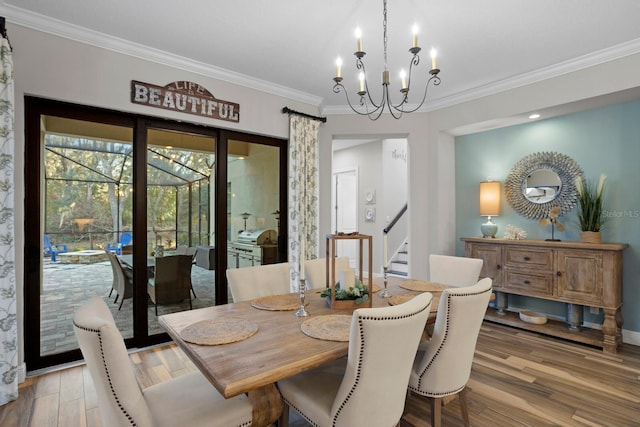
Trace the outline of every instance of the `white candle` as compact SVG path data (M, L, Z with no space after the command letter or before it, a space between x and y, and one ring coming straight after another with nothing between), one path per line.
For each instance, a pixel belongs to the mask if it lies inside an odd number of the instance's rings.
M341 78L341 71L342 61L340 57L338 57L336 61L337 72L336 73L336 77Z
M430 54L432 61L432 69L437 69L437 65L436 61L437 51L433 48L432 47Z
M357 41L357 51L360 52L362 51L362 46L361 33L362 35L360 28L358 28L360 27L356 28L355 33Z
M303 280L305 279L305 239L303 238L301 239L300 258L300 279Z
M414 24L413 29L412 27L413 37L413 46L414 48L418 47L418 29L417 25Z
M388 267L388 241L387 236L385 233L383 236L383 263L384 267Z
M342 270L341 270L339 275L340 279L341 289L348 289L349 287L353 287L355 284L355 270L351 268L347 268Z
M359 75L359 82L360 92L364 92L365 84L364 86L365 77L363 72L360 72Z
M402 89L406 89L407 88L406 79L406 73L404 69L401 69L400 73L401 83L401 87Z

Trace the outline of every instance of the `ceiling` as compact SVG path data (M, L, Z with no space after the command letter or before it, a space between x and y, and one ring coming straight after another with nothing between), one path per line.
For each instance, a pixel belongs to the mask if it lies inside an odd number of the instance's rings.
M362 29L367 71L372 82L378 82L383 69L382 0L281 0L273 1L255 0L231 1L189 0L182 2L155 0L113 0L98 2L82 0L0 0L0 12L10 22L191 70L223 80L248 86L318 105L324 114L346 112L344 95L332 92L336 56L341 56L344 62L342 74L352 100L356 98L357 79L353 56L356 46L354 32L356 25ZM427 109L435 109L640 52L640 2L636 0L605 1L601 0L458 0L454 1L388 0L388 68L391 72L391 94L398 94L398 70L409 67L412 25L420 27L419 44L424 48L420 68L430 69L429 51L432 46L437 49L442 84L429 90Z

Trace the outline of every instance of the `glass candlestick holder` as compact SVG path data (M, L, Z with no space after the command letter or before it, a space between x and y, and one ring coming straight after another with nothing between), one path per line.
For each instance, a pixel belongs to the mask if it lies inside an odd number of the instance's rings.
M295 316L298 317L305 317L309 315L305 308L306 279L300 279L299 292L300 298L300 302L301 304L299 309L295 312Z
M390 292L389 292L387 288L388 280L388 267L384 265L383 270L384 289L378 293L378 296L382 298L388 298L392 296Z

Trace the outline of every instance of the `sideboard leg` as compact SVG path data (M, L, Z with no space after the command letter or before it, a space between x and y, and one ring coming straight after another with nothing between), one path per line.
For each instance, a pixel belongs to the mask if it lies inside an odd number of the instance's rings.
M605 352L616 353L620 344L622 341L622 332L621 332L623 320L620 308L614 309L610 309L604 308L604 318L602 330L604 337L603 349Z
M573 332L580 331L583 321L583 306L578 304L566 303L566 321L568 325L568 329Z
M503 292L496 292L496 301L495 305L497 310L497 314L501 315L505 315L506 313L505 309L506 310L508 306L508 294Z

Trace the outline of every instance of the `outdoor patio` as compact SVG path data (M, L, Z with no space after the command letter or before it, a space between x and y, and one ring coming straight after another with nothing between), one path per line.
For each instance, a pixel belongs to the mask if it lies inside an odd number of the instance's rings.
M119 311L120 301L114 304L115 292L108 298L113 281L112 270L109 261L86 264L66 264L45 259L43 269L43 289L41 295L41 355L53 354L78 348L72 325L74 311L84 302L95 295L103 297L113 314L120 331L125 338L132 336L132 299L126 299ZM214 271L194 265L192 269L192 284L197 297L192 299L193 309L214 305ZM189 301L185 300L179 304L157 306L159 315L189 309ZM150 302L148 312L150 334L163 332L157 321L154 306Z

